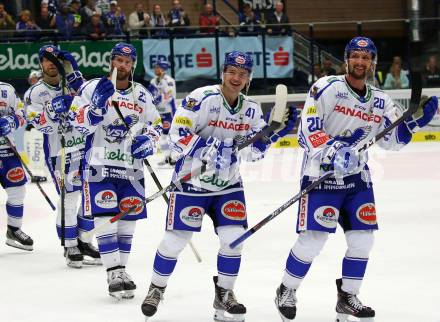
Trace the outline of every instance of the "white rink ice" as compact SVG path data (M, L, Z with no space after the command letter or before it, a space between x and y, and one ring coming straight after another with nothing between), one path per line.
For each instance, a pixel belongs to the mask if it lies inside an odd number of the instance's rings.
M440 201L440 143L414 143L399 152L389 152L373 147L370 154L380 229L377 233L360 299L376 310L376 322L440 322ZM29 186L25 206L24 231L33 237L36 244L32 253L5 246L5 192L0 193L1 212L0 223L0 321L5 322L100 322L145 321L139 308L148 288L156 247L163 236L165 204L161 198L148 205L149 220L139 221L127 270L138 285L135 298L117 303L107 295L106 273L103 267L84 267L79 270L66 267L54 226L54 215L34 184ZM237 297L248 309L246 322L281 322L273 302L275 289L279 285L288 253L296 238L295 225L297 204L255 233L245 244L241 270L236 286ZM216 271L217 239L212 229L210 220L206 219L202 232L195 235L193 241L204 260L199 265L188 247L183 251L165 294L165 301L151 322L212 322L213 276ZM249 224L253 225L298 192L299 149L272 149L266 159L258 163L245 164L242 169L248 208ZM316 322L334 321L336 296L335 279L340 276L342 258L345 251L345 241L342 232L338 230L315 261L309 273L298 292L298 313L295 321ZM171 170L156 169L164 185L168 183ZM55 199L53 184L45 183L43 188ZM153 181L148 177L148 193L156 191ZM155 165L159 157L153 157L150 162Z

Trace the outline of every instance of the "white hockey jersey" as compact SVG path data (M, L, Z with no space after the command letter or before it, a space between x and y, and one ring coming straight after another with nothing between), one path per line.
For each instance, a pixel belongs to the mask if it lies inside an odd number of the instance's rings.
M16 92L12 85L8 84L9 83L0 82L0 117L16 115L18 119L20 128L26 123L24 114L23 105ZM13 155L12 151L8 150L9 146L5 138L0 136L0 157L8 157ZM13 143L12 137L10 139Z
M70 110L74 112L78 115L73 123L75 128L84 135L86 136L86 149L85 166L108 167L115 167L138 170L143 168L142 160L135 159L131 153L131 139L126 130L125 126L112 105L110 99L107 101L108 111L101 122L95 125L91 121L89 117L90 105L91 98L99 79L93 79L84 83L73 100ZM129 124L131 135L145 134L155 141L159 139L162 129L160 116L152 102L152 97L145 87L138 83L134 83L134 90L131 85L127 90L117 90L114 96L118 104L120 110L125 119Z
M157 76L151 79L150 83L157 88L162 97L161 101L156 107L160 114L168 113L172 113L173 109L175 109L171 107L175 104L176 91L176 87L175 80L169 75L165 74L161 79Z
M219 85L198 88L189 94L178 108L172 122L170 133L171 148L180 155L173 180L182 177L201 165L200 159L190 157L199 138L206 139L211 136L223 141L228 138L241 141L254 135L262 129L266 124L262 116L262 111L260 105L245 95L240 94L237 105L233 110L223 96ZM218 171L212 169L207 171L199 177L191 179L188 183L194 187L196 191L202 189L214 192L224 190L237 183L241 183L241 177L239 171L240 159L229 168ZM251 147L242 151L241 156L249 161L259 160L265 153Z
M366 84L366 93L363 98L353 91L347 83L344 75L340 76L329 76L321 78L313 84L308 94L302 113L298 135L299 143L305 150L301 176L308 176L315 179L323 174L320 170L320 154L329 139L336 136L350 136L357 128L363 128L368 135L356 145L360 148L382 130L402 115L401 109L397 107L388 95L381 90L370 85ZM396 127L381 140L378 141L378 145L385 149L398 150L406 144L399 141ZM365 167L368 157L367 151L363 151L360 157L361 161L354 174L361 172Z
M61 140L58 131L60 125L58 122L54 122L48 115L48 108L51 108L51 103L53 98L63 95L62 92L61 86L54 87L41 80L28 89L24 95L25 109L27 120L38 130L44 134L44 147L46 158L51 157L57 157L61 156ZM83 149L85 145L85 141L82 135L72 127L70 121L66 119L66 126L64 130L64 135L66 144L65 149L65 153L68 154Z

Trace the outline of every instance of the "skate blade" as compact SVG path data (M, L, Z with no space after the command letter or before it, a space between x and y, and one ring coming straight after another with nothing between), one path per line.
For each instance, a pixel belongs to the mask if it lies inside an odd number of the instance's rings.
M295 318L295 317L291 319L289 319L283 316L283 314L279 311L278 306L278 302L276 297L274 300L274 301L276 308L283 322L290 322L294 320Z
M122 295L122 298L127 299L133 299L135 295L134 294L134 290L125 290Z
M117 291L113 292L109 292L109 295L114 298L119 302L122 299L123 295L123 291Z
M245 320L245 314L231 314L223 310L220 310L216 309L214 313L214 321L221 322L244 322Z
M335 322L374 322L374 317L357 318L347 314L341 313L337 313L336 319Z
M84 258L82 262L85 265L94 266L98 266L102 265L102 262L100 258Z
M73 268L78 269L82 268L82 261L67 261L67 266Z
M10 239L7 239L6 241L6 245L16 248L28 251L32 251L33 250L33 246L31 245L23 245L14 240Z

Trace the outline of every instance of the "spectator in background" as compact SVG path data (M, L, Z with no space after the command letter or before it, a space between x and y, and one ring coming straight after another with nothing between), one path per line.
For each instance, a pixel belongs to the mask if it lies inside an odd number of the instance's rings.
M323 76L327 76L336 75L336 70L332 67L333 65L332 61L328 58L325 58L323 63L322 66L322 74Z
M167 36L168 34L165 28L167 24L164 14L161 12L161 8L159 4L155 4L153 7L153 12L151 15L150 19L150 23L151 27L156 27L161 29L156 29L151 31L151 35L153 36L160 37Z
M47 6L49 12L49 16L54 16L57 14L58 6L58 0L42 0L40 6L40 8L44 6Z
M82 23L88 25L91 20L92 16L96 13L100 15L101 17L102 13L101 9L96 7L95 4L95 0L86 0L86 5L80 9L80 13L82 18Z
M95 8L99 9L99 12L100 10L102 16L106 15L109 11L110 13L110 0L96 0L95 4Z
M290 34L291 30L290 26L285 24L289 24L289 19L284 12L284 5L281 1L277 1L275 5L275 10L267 15L267 19L266 23L269 25L278 25L276 26L268 26L267 33L273 35L286 35Z
M338 70L337 75L345 75L347 73L347 69L346 69L347 67L345 62L342 62L340 66L339 67L339 72Z
M7 30L14 29L16 25L15 21L14 20L11 15L10 15L5 11L4 4L2 3L0 3L0 30ZM1 37L1 33L0 35Z
M109 12L105 15L105 19L107 26L108 30L107 30L109 35L123 35L126 28L125 26L126 20L125 16L118 4L116 0L112 0L110 3L110 12Z
M181 6L180 1L178 0L173 0L172 3L172 7L167 16L168 22L168 26L171 27L179 27L188 26L190 25L190 21L188 16ZM179 28L176 32L177 33L186 33L187 29L183 28Z
M80 0L72 0L70 3L70 12L73 16L74 18L73 31L73 35L77 36L81 34L81 29L83 25L82 22L82 18L80 12L81 4Z
M314 78L311 73L310 75L309 73L308 80L309 85L313 84L315 81L324 76L322 73L321 66L319 63L317 63L313 65L313 72Z
M206 33L211 34L215 33L215 28L212 26L216 26L220 25L220 17L213 12L213 7L212 5L208 3L209 4L205 4L203 12L199 14L199 20L200 32L202 33ZM209 27L211 28L206 28Z
M440 87L440 70L437 64L437 58L434 54L428 57L427 65L426 63L424 74L424 78L426 83L426 87Z
M62 36L66 39L71 39L72 36L74 31L75 19L72 13L70 13L70 8L66 5L64 5L60 7L58 14L57 14L55 19L56 23L56 27Z
M107 33L106 29L103 22L101 21L101 17L99 13L94 13L91 17L90 21L87 23L86 28L86 34L90 40L100 40L105 38Z
M21 36L25 36L27 40L32 40L37 39L39 35L35 32L40 30L39 26L35 24L35 23L32 18L31 12L28 10L22 10L19 16L19 20L16 25L16 30L24 33L19 35Z
M404 89L409 88L409 80L407 76L401 72L401 64L399 63L393 63L390 68L390 72L388 73L387 73L385 81L383 87L385 89Z
M396 63L401 65L401 71L404 75L409 76L409 72L407 64L405 64L402 60L400 56L394 56L392 62L392 64Z
M135 4L135 11L130 14L128 18L128 25L131 31L131 35L136 36L140 34L144 35L148 34L146 30L143 30L139 31L140 28L150 27L150 18L149 14L144 11L144 7L142 3L140 2L139 2Z
M42 29L53 29L55 26L55 15L50 14L49 9L48 11L48 6L41 6L39 15L36 19L36 24Z
M253 11L251 5L247 3L246 2L243 6L243 10L244 11L239 14L239 23L241 27L240 30L241 33L255 33L259 31L261 23L259 14Z
M28 78L28 82L30 86L34 85L36 83L42 78L42 72L39 70L32 70L29 75Z

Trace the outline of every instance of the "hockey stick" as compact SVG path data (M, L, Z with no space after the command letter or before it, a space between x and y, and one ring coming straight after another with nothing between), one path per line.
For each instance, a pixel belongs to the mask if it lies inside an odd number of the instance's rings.
M238 147L238 151L248 146L258 140L263 139L272 132L280 128L283 122L285 112L287 103L287 87L284 85L277 85L276 92L276 96L274 108L272 110L271 116L269 120L269 125L261 131L256 134L251 138L242 143ZM143 200L144 206L158 197L167 193L174 189L179 187L181 184L190 180L205 172L208 164L205 161L202 166L168 185L167 187L163 188L157 192ZM131 211L124 211L119 213L102 224L96 227L88 233L92 234L103 229L108 225L121 219Z
M21 163L31 178L32 182L34 177L31 171L21 157L16 148L13 144L8 137L5 136L6 141L9 146L15 155ZM56 210L55 206L50 199L43 189L38 181L36 181L37 186L44 197L52 209L52 210Z
M61 204L61 245L65 247L65 197L66 193L65 188L65 164L66 160L65 153L65 139L64 132L65 126L64 117L61 118L61 124L58 128L58 133L60 136L61 149L60 172L60 180L59 184ZM47 59L53 63L61 76L61 84L62 94L65 95L66 85L66 73L63 65L52 53L45 51L43 53L43 57Z
M403 113L403 115L390 125L375 136L375 137L358 149L359 153L366 150L378 141L383 138L395 128L402 123L417 110L421 98L422 86L421 73L412 73L412 77L413 83L412 83L410 103L408 110ZM325 174L316 181L312 183L270 214L235 240L229 245L232 249L236 247L281 213L292 205L302 197L317 187L326 180L334 175L333 170Z

